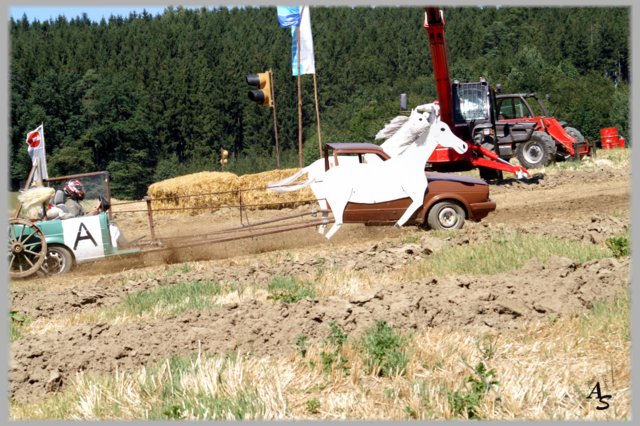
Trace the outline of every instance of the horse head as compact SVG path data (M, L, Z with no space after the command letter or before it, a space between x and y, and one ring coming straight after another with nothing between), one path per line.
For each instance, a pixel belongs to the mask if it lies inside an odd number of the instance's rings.
M399 132L393 137L397 137L402 134L402 139L396 142L396 156L404 152L406 148L415 143L419 143L425 139L419 137L427 134L431 125L437 121L437 115L438 111L434 104L427 104L414 108L411 112L411 114L402 128L403 132ZM387 151L387 147L383 144L383 148Z
M452 148L460 154L466 152L468 148L468 144L454 134L446 123L439 120L436 121L438 122L431 126L427 140L436 140L438 145L449 148Z

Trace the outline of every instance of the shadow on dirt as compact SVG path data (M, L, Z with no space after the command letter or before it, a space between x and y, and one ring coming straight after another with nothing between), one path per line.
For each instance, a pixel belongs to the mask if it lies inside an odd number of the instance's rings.
M504 187L518 185L540 185L541 181L545 179L545 175L541 174L536 174L529 178L524 178L520 179L514 178L506 178L486 181L493 186L500 187Z

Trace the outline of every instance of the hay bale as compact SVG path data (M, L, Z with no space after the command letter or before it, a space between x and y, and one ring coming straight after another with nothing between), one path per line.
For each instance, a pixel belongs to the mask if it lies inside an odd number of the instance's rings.
M308 187L297 191L282 193L271 192L266 189L267 184L283 179L292 175L297 172L300 168L291 168L293 169L273 170L260 173L240 176L238 180L238 189L241 194L243 204L250 209L278 209L286 207L294 207L308 203L308 200L315 200L312 191ZM305 175L295 182L303 182L308 177Z
M152 184L148 190L148 195L152 197L152 205L154 212L161 214L184 213L196 215L205 212L213 212L224 206L238 206L238 176L228 172L200 172L165 180ZM183 209L181 210L161 210L163 209Z

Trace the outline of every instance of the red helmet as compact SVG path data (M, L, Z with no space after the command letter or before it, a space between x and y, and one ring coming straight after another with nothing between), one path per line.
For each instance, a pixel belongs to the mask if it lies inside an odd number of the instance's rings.
M65 183L63 190L66 195L75 200L83 200L85 196L84 188L80 180L76 179L72 179Z

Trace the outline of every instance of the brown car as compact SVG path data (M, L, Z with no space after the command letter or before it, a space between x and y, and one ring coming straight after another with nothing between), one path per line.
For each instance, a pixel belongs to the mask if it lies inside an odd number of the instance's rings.
M432 229L458 229L462 227L465 220L480 221L496 208L496 203L489 198L489 186L484 180L467 176L445 173L425 172L428 180L428 184L422 207L415 212L406 224L411 225L427 226ZM343 219L345 223L364 223L368 225L387 225L395 223L409 206L412 201L408 198L373 204L355 203L348 203L345 210ZM329 169L329 157L333 154L335 163L339 165L338 155L359 155L360 162L364 162L364 154L375 154L385 161L390 158L379 146L371 143L328 143L324 147L325 169Z

